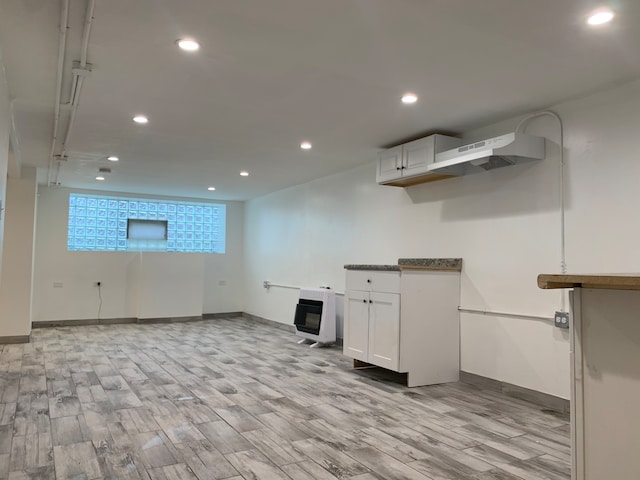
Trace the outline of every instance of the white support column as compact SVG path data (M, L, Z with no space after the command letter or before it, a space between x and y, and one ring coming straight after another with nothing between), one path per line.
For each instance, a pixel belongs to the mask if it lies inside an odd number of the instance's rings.
M0 278L0 341L12 341L27 340L31 330L31 323L33 280L33 254L35 230L36 200L37 189L36 172L34 168L23 168L20 178L7 178L6 201L4 216L4 238L2 246L2 274Z

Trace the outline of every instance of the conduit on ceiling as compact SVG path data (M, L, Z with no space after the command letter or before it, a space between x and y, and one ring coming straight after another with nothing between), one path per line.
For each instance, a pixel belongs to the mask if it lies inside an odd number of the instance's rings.
M87 0L80 55L80 60L73 63L72 74L72 83L68 106L69 118L65 135L60 147L60 153L56 154L60 122L61 110L62 84L65 60L67 39L67 33L69 29L69 0L63 0L61 9L58 54L58 64L56 86L56 94L54 110L54 122L48 169L47 185L52 186L52 173L54 162L56 162L56 169L54 185L58 185L58 181L61 164L66 158L68 144L72 131L84 81L91 71L91 65L87 63L88 48L95 6L95 0Z

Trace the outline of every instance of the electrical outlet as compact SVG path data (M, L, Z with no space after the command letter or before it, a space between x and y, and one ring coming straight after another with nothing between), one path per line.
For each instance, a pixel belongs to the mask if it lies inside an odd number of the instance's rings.
M555 317L554 315L555 322L555 326L559 328L565 329L569 329L569 313L565 312L555 312Z
M263 288L268 289L270 285L270 282L266 280L264 281L263 282Z

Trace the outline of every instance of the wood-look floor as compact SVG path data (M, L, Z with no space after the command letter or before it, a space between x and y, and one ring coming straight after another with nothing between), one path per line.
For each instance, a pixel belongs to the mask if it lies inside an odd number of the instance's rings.
M460 383L410 389L378 376L374 371L355 371L339 348L313 349L296 343L295 334L239 318L172 324L85 326L33 330L31 344L0 345L0 478L19 479L282 479L305 480L440 479L507 480L569 479L570 475L569 418L491 391Z

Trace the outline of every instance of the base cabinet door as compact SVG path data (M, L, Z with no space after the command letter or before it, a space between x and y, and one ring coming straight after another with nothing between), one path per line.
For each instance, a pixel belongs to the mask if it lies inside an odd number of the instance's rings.
M369 328L369 293L364 291L352 290L347 290L345 297L345 314L343 346L343 353L348 356L364 362L368 362Z
M372 292L370 296L368 362L375 365L392 370L398 371L399 363L400 319L400 295L387 293Z

